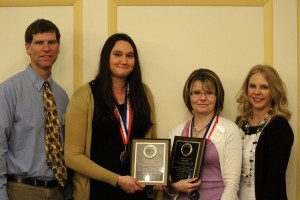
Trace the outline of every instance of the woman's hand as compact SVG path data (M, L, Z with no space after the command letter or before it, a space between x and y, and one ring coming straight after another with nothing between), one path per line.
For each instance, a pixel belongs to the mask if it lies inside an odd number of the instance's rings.
M130 176L119 176L116 184L124 191L129 194L134 193L138 191L143 191L145 187L145 185L141 183L136 179Z
M167 191L167 187L160 185L155 185L154 187L153 185L153 190L160 191Z
M201 181L202 180L198 180L197 176L196 178L180 180L180 181L173 183L170 184L173 189L174 190L178 192L190 193L190 192L194 190L198 190L199 185L200 187Z

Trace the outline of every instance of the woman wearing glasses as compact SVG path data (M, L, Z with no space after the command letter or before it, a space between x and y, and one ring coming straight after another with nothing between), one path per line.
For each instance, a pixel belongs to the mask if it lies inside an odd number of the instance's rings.
M200 177L182 180L175 182L171 182L167 193L172 194L174 199L199 199L195 193L200 194L200 199L213 199L232 200L237 199L237 193L239 189L240 176L242 161L242 142L239 130L235 123L219 115L223 109L224 95L224 90L221 82L218 76L212 70L200 68L192 72L185 84L183 91L183 98L186 106L192 115L191 119L181 124L171 131L169 136L173 143L175 136L206 138L205 154L201 169Z

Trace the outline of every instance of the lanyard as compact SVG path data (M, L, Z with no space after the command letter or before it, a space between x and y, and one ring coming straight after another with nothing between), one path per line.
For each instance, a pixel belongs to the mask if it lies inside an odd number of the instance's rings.
M205 133L203 137L205 139L209 140L213 132L215 127L218 122L219 117L218 115L214 115L212 119L210 121L207 128ZM193 126L194 118L193 118L187 122L184 129L183 130L182 135L186 137L193 137Z
M120 123L120 132L123 142L124 145L127 145L130 137L131 128L132 124L132 107L131 107L129 99L127 98L129 91L129 86L127 83L126 90L125 103L123 115L121 114L120 113L117 107L118 106L115 106L114 115L119 119Z

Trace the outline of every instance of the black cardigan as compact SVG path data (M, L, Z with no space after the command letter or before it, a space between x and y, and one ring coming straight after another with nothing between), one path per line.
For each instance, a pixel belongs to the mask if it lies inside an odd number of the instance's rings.
M287 120L283 117L277 116L266 126L262 132L257 145L255 156L255 190L256 200L287 200L286 187L286 183L285 179L286 171L294 139L294 135L292 130Z

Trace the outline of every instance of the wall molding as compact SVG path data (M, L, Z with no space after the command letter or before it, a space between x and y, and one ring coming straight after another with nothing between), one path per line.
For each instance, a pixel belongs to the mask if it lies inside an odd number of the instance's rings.
M264 60L266 64L273 65L273 0L217 0L213 1L209 0L150 0L152 1L144 0L108 0L108 35L111 35L117 32L117 14L118 16L117 10L118 6L233 6L256 7L264 7Z
M297 138L297 144L296 152L300 153L299 152L298 150L300 146L300 126L299 122L300 116L300 79L299 81L300 73L300 0L297 0L297 39L298 37L297 44L297 100L298 104L297 109ZM299 154L297 157L296 155L297 160L296 167L297 180L296 184L296 188L299 188L300 188L300 159ZM299 200L300 200L300 190L298 189L296 192L296 199Z

